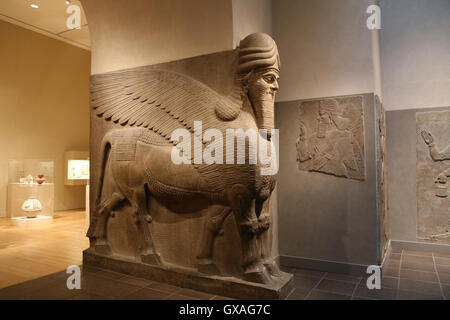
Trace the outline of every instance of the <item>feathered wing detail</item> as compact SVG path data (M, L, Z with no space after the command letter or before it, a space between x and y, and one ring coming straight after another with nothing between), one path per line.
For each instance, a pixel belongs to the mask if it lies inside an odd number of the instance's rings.
M169 141L173 131L180 128L188 129L193 135L194 127L194 121L202 121L202 131L211 128L219 129L224 135L227 128L242 128L242 119L237 119L243 106L242 97L242 87L237 80L229 97L225 97L195 79L174 72L159 70L127 70L93 76L91 82L91 105L96 115L110 121L126 126L147 128L163 137ZM245 181L250 184L254 184L255 168L251 165L235 165L200 164L194 166L199 173L209 186L209 191L218 191L223 190L228 186ZM195 150L190 157L192 161ZM200 148L205 147L200 144Z
M184 128L193 132L194 121L202 121L204 130L211 128L216 128L220 129L227 126L224 122L236 119L239 114L241 106L239 102L239 88L235 88L229 98L221 95L202 83L194 79L174 72L159 70L128 70L93 76L91 82L91 105L97 116L123 125L144 127L157 133L169 140L172 133L175 129Z

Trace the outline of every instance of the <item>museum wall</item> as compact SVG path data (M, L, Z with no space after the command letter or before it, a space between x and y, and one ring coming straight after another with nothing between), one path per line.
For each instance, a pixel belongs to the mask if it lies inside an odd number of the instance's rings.
M299 138L300 126L300 106L304 100L371 93L381 94L378 34L366 28L367 7L375 2L355 0L335 1L320 0L315 1L277 0L273 2L273 33L279 49L282 62L279 93L277 97L276 124L280 131L280 168L278 184L278 223L280 260L282 264L346 272L360 271L362 265L381 264L379 208L377 190L379 179L376 168L377 140L374 94L364 95L365 181L360 181L318 172L299 171L296 144Z
M89 88L90 52L8 23L0 21L0 41L2 45L0 52L0 103L3 116L0 119L0 125L2 132L0 139L1 152L0 157L0 216L6 216L6 206L8 175L8 159L53 159L55 163L54 171L55 185L55 210L85 208L85 188L77 186L64 186L64 151L69 150L87 151L89 147Z
M428 221L433 224L440 210L444 215L448 213L448 198L442 198L447 204L441 211L436 204L439 199L433 196L427 200L425 192L435 192L435 180L439 172L435 174L429 174L424 177L427 187L424 193L419 186L420 178L417 174L419 168L418 163L418 151L426 146L419 133L417 122L417 116L421 114L428 114L437 112L450 111L449 107L442 108L420 108L405 110L395 110L387 113L387 129L388 135L387 146L388 152L387 156L389 172L389 196L390 232L392 241L450 244L447 241L427 241L419 235L419 231L425 225L420 220L419 204L434 210L434 214L428 214ZM428 129L435 137L437 147L442 150L446 148L448 144L447 135L438 136L439 131L431 124ZM446 161L441 164L447 166ZM447 123L446 129L450 128Z
M187 1L181 0L150 1L146 0L123 1L119 0L83 0L82 2L89 24L92 46L92 66L91 73L95 74L135 67L172 61L231 49L233 44L233 31L232 4L231 0L220 1L200 0Z
M417 173L421 165L418 161L418 151L426 145L418 132L417 113L447 110L446 106L450 106L450 55L450 2L446 0L425 1L415 0L379 0L382 11L382 28L380 32L384 105L387 110L387 147L389 190L389 207L391 240L395 242L401 241L405 245L423 249L424 243L446 243L438 240L427 242L418 230L424 227L421 218L424 203L436 209L437 197L432 197L424 201L420 178ZM433 192L435 175L430 174L428 191ZM433 218L439 217L439 209L429 216L430 224ZM444 150L446 140L436 142Z
M263 32L272 36L272 0L232 0L233 24L233 42L235 47L239 45L240 40L252 33L259 32Z
M383 102L387 110L396 110L417 108L450 106L450 61L449 57L450 47L450 1L444 0L423 1L419 0L379 0L382 11L382 28L380 32L382 67Z
M285 101L351 94L374 92L372 32L367 29L366 22L368 16L366 12L368 5L373 1L365 0L341 0L337 1L323 0L306 1L290 0L278 0L273 2L273 34L279 48L282 64L282 73L280 81L280 90L276 101Z

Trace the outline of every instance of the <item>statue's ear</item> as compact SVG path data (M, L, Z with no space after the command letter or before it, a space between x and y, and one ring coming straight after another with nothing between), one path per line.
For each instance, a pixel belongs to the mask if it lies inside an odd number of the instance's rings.
M224 121L231 121L236 119L239 115L241 110L241 106L228 100L229 101L221 101L216 104L215 110L216 116L220 119Z

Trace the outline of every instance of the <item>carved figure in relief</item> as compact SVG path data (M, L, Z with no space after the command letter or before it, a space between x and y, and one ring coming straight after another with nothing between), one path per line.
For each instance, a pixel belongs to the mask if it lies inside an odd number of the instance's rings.
M435 143L433 135L424 129L421 133L421 135L427 145L428 146L431 158L436 162L440 162L450 160L450 145L445 148L444 150L440 151L437 147ZM438 175L435 180L437 190L436 195L437 197L446 198L448 197L448 181L450 177L450 167L445 170Z
M301 170L315 171L319 172L328 173L338 176L363 180L364 176L364 157L362 149L353 133L362 125L362 121L354 121L350 118L342 115L339 109L339 102L335 99L326 99L319 101L315 129L313 125L309 125L309 130L314 129L314 132L308 132L308 125L302 121L302 116L300 116L300 133L297 143L297 160Z
M142 68L94 76L91 82L91 104L98 116L127 127L110 131L103 137L101 172L96 199L96 214L88 232L91 243L98 253L111 254L107 232L107 220L124 206L133 208L133 217L142 237L141 258L143 263L164 264L149 228L152 218L149 202L155 199L174 212L182 214L206 209L208 218L203 232L198 260L198 271L210 274L221 274L213 260L213 246L215 238L220 232L225 219L230 213L234 214L241 240L243 280L267 284L276 280L280 272L271 252L271 245L268 234L271 224L271 213L270 198L276 182L276 176L266 176L259 174L263 164L200 164L174 164L171 160L171 152L174 145L170 138L173 131L179 128L188 129L194 135L193 122L202 120L203 130L214 128L224 133L226 129L274 129L274 100L278 87L280 63L276 44L267 34L255 33L241 41L239 49L239 60L233 92L227 98L194 79L174 72ZM271 151L272 142L269 134L265 139Z

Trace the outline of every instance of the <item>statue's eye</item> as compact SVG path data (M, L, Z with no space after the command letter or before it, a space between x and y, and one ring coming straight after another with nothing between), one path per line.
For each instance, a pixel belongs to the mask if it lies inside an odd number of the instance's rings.
M264 76L264 80L268 83L273 83L275 81L275 77L272 75L266 75L268 76Z

